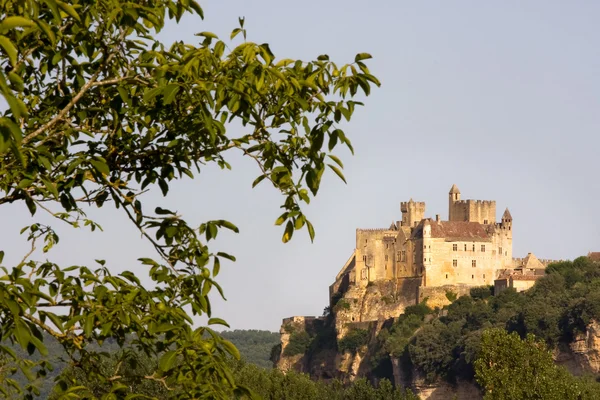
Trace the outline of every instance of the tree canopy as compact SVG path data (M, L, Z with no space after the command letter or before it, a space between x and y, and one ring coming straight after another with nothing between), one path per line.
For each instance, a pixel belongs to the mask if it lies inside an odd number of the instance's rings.
M3 340L17 343L31 354L41 354L39 361L20 359L8 345L0 348L32 382L52 369L42 333L52 335L65 350L69 363L83 367L86 379L111 387L104 399L136 395L135 389L123 384L119 369L107 368L106 355L89 346L112 339L121 347L126 342L149 357L158 357L158 368L139 377L163 386L171 398L225 398L245 390L234 379L224 360L230 355L239 357L237 348L207 327L194 327L186 310L209 317L208 325L227 323L211 315L211 289L224 293L216 280L223 259L236 260L232 254L211 251L209 244L222 229L239 232L232 222L223 220L189 221L172 209L145 207L144 193L159 190L166 197L174 179L193 179L210 163L228 170L231 151L255 161L260 172L252 185L266 181L283 194L282 214L275 222L283 227L283 242L290 241L295 230L306 229L313 240L316 230L301 209L317 194L326 168L343 178L341 159L332 152L341 145L353 149L339 122L350 119L359 102L353 100L360 90L368 96L373 85L380 85L364 63L371 56L360 52L351 64L339 66L323 54L313 61L277 59L269 45L249 42L242 17L226 43L211 32L198 32L198 45L178 41L168 46L154 38L170 18L178 23L186 13L203 19L203 10L195 0L144 0L132 2L117 0L7 0L1 2L0 40L0 92L7 105L0 118L0 204L24 203L35 219L42 212L75 229L101 230L101 221L90 220L85 211L91 207L115 207L155 249L155 254L145 254L125 272L115 275L102 259L85 265L68 267L52 262L52 252L60 239L53 226L36 222L22 229L33 249L17 265L2 264L0 284L0 330ZM58 396L95 397L74 375L60 381ZM233 136L227 128L234 120L242 124L245 134ZM44 248L45 260L31 258L37 246ZM25 386L24 396L33 396L39 390L33 384ZM147 273L154 285L142 285L139 277ZM125 350L116 364L128 362Z

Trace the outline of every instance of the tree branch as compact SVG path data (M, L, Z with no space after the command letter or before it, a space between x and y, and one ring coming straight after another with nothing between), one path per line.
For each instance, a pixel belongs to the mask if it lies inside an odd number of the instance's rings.
M48 122L33 132L23 138L22 145L26 144L38 135L51 128L66 115L68 111L72 108L94 84L102 72L103 68L107 66L114 57L116 53L114 52L110 54L90 79L62 110L53 118ZM123 31L119 37L118 44L122 41L125 35L125 31Z

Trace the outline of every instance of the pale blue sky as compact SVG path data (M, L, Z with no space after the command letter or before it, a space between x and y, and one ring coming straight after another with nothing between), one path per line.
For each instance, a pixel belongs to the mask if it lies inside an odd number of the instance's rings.
M600 45L600 1L372 1L338 0L294 2L280 1L207 1L203 3L206 19L186 18L178 27L171 23L160 36L166 41L179 40L196 43L195 32L210 30L225 38L236 25L238 16L245 16L250 41L268 42L278 58L313 59L324 52L340 63L351 61L357 52L370 52L374 57L368 65L383 84L366 101L346 128L357 152L353 158L346 150L339 153L346 165L347 186L330 173L316 201L307 210L316 228L316 241L312 245L304 232L285 245L281 243L281 229L272 225L279 213L280 197L264 183L252 191L251 183L258 173L252 163L232 157L233 171L225 172L209 167L197 180L177 183L167 203L194 222L217 218L230 219L242 229L239 235L223 235L217 243L220 249L236 254L238 262L224 265L220 278L229 302L215 302L215 315L227 319L233 328L278 330L283 317L295 315L319 315L328 301L328 287L355 247L355 228L387 227L391 221L400 219L399 203L410 198L427 202L427 217L438 213L447 219L447 192L455 182L465 198L497 200L498 218L508 206L514 219L514 254L521 257L531 251L541 258L572 258L600 248L599 208L600 189L596 156L600 143ZM104 210L96 216L119 219L103 223L106 233L93 235L65 230L58 250L50 257L66 264L89 264L93 258L105 258L114 270L131 269L146 274L135 260L148 254L148 248L120 214ZM0 236L9 261L20 259L26 248L15 236L30 219L21 207L0 207L3 226Z

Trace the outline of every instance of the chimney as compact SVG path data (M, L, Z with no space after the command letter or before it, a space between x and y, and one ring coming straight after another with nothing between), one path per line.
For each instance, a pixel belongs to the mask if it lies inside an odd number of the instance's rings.
M436 214L436 222L440 222L440 215L438 214Z

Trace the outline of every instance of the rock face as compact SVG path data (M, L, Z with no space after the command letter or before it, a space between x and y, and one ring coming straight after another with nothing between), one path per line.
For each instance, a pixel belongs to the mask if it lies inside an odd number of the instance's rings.
M578 334L568 346L564 346L554 351L554 358L557 364L562 365L568 369L573 375L594 374L600 374L600 323L593 321L587 327L586 332Z
M409 387L423 399L480 399L481 395L477 387L470 383L462 382L456 385L451 385L441 381L434 384L427 383L416 371L404 372L397 359L387 359L383 368L375 362L382 355L377 355L377 337L381 330L392 324L394 318L403 313L407 306L414 305L426 297L439 306L450 303L446 293L463 294L460 288L452 287L439 288L425 292L419 286L420 280L403 279L396 281L388 281L374 282L365 287L352 286L337 301L328 317L294 317L284 319L281 329L281 347L274 355L273 360L277 368L284 372L292 370L306 373L317 379L329 379L336 378L349 383L359 377L368 377L375 382L385 376L399 386ZM338 352L338 345L351 331L362 330L368 333L366 341L353 351ZM374 374L376 368L380 369Z

